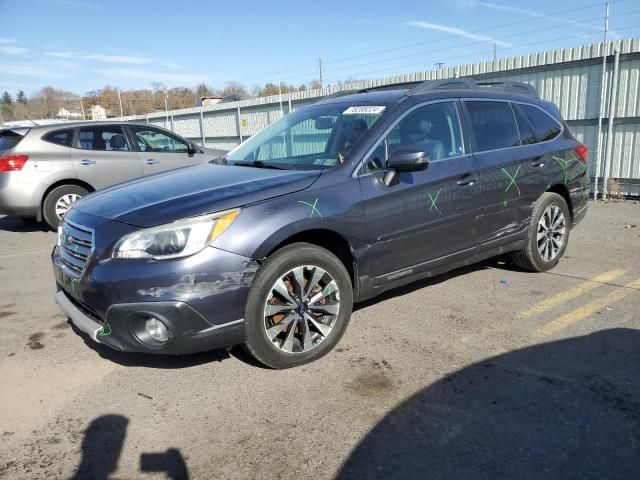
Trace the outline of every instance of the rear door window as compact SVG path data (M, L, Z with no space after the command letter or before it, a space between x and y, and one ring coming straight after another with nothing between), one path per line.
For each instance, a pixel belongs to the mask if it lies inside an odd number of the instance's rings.
M83 127L79 129L78 138L78 143L80 148L86 150L113 151L129 151L130 149L123 130L121 126L113 125L115 126L99 126Z
M537 142L537 138L530 125L528 120L520 109L518 104L512 104L518 127L520 135L520 140L522 145L532 144Z
M508 102L488 101L466 101L465 103L470 119L473 130L473 136L475 140L476 151L480 152L485 151L511 147L519 145L519 137L512 109Z
M73 139L73 129L65 129L63 130L58 130L50 132L43 136L42 139L45 141L59 145L69 147L71 147Z
M558 136L561 131L561 127L559 123L546 113L539 108L531 105L521 105L521 107L533 125L534 131L539 141L546 141L551 140Z

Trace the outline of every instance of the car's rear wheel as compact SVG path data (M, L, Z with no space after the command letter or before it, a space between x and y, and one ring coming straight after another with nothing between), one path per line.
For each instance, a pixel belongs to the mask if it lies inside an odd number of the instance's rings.
M45 221L52 229L56 230L62 219L73 203L89 193L85 188L75 185L63 185L55 188L47 194L43 203L43 216Z
M537 272L546 271L552 268L557 264L564 253L568 242L571 222L569 209L563 197L555 193L545 192L534 205L529 232L529 237L526 247L512 256L515 264L524 269Z
M328 250L306 243L295 243L279 250L264 262L254 279L245 310L246 333L245 346L249 353L262 363L276 369L289 368L316 360L331 350L338 342L346 329L352 312L353 300L353 290L349 274L341 261Z

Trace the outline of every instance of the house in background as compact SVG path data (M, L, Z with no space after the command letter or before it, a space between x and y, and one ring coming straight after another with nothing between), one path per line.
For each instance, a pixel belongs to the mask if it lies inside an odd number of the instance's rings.
M107 118L107 113L106 109L99 105L92 105L89 110L89 114L92 120L106 120Z
M221 102L223 98L224 97L218 96L202 96L196 106L209 106L214 105Z
M73 119L82 119L83 115L79 108L73 108L70 110L63 107L62 106L56 115L57 118L66 119L66 120Z

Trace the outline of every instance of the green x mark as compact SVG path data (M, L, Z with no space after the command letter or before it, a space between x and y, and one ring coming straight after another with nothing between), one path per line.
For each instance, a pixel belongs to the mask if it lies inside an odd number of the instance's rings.
M434 198L429 191L427 194L431 203L429 207L429 211L431 211L435 209L438 213L442 213L439 209L436 202L437 202L439 196L441 191L441 189L439 189Z
M106 320L102 328L97 335L98 337L107 336L111 334L111 328L108 322Z
M510 180L510 181L506 188L505 187L505 192L509 191L512 185L515 186L519 197L520 195L520 190L515 180L516 180L519 171L521 167L521 165L519 165L513 175L512 175L504 168L501 169Z
M575 160L573 159L566 160L560 157L554 156L552 156L552 159L556 161L561 165L563 172L563 180L564 184L568 184L568 168L570 164Z
M320 218L324 218L320 212L317 208L317 204L319 200L320 199L316 198L313 204L303 201L296 202L307 206L311 208L311 213L310 218L314 218L313 217L316 212L317 214Z

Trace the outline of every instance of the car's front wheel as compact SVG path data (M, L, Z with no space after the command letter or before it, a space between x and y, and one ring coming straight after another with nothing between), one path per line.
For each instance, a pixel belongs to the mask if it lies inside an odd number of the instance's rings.
M349 274L341 261L326 249L307 243L295 243L281 249L265 260L254 279L245 310L246 333L245 346L249 353L262 363L276 369L289 368L316 360L331 350L338 342L346 329L352 312L353 300L353 289Z
M570 225L571 220L568 206L563 197L555 193L545 192L534 205L529 232L529 237L526 247L521 251L514 254L513 259L517 266L527 270L539 272L549 270L557 264L564 253L569 239Z
M43 216L46 223L54 230L56 230L62 219L73 203L89 193L86 189L77 185L62 185L55 188L50 192L46 196L43 203Z

